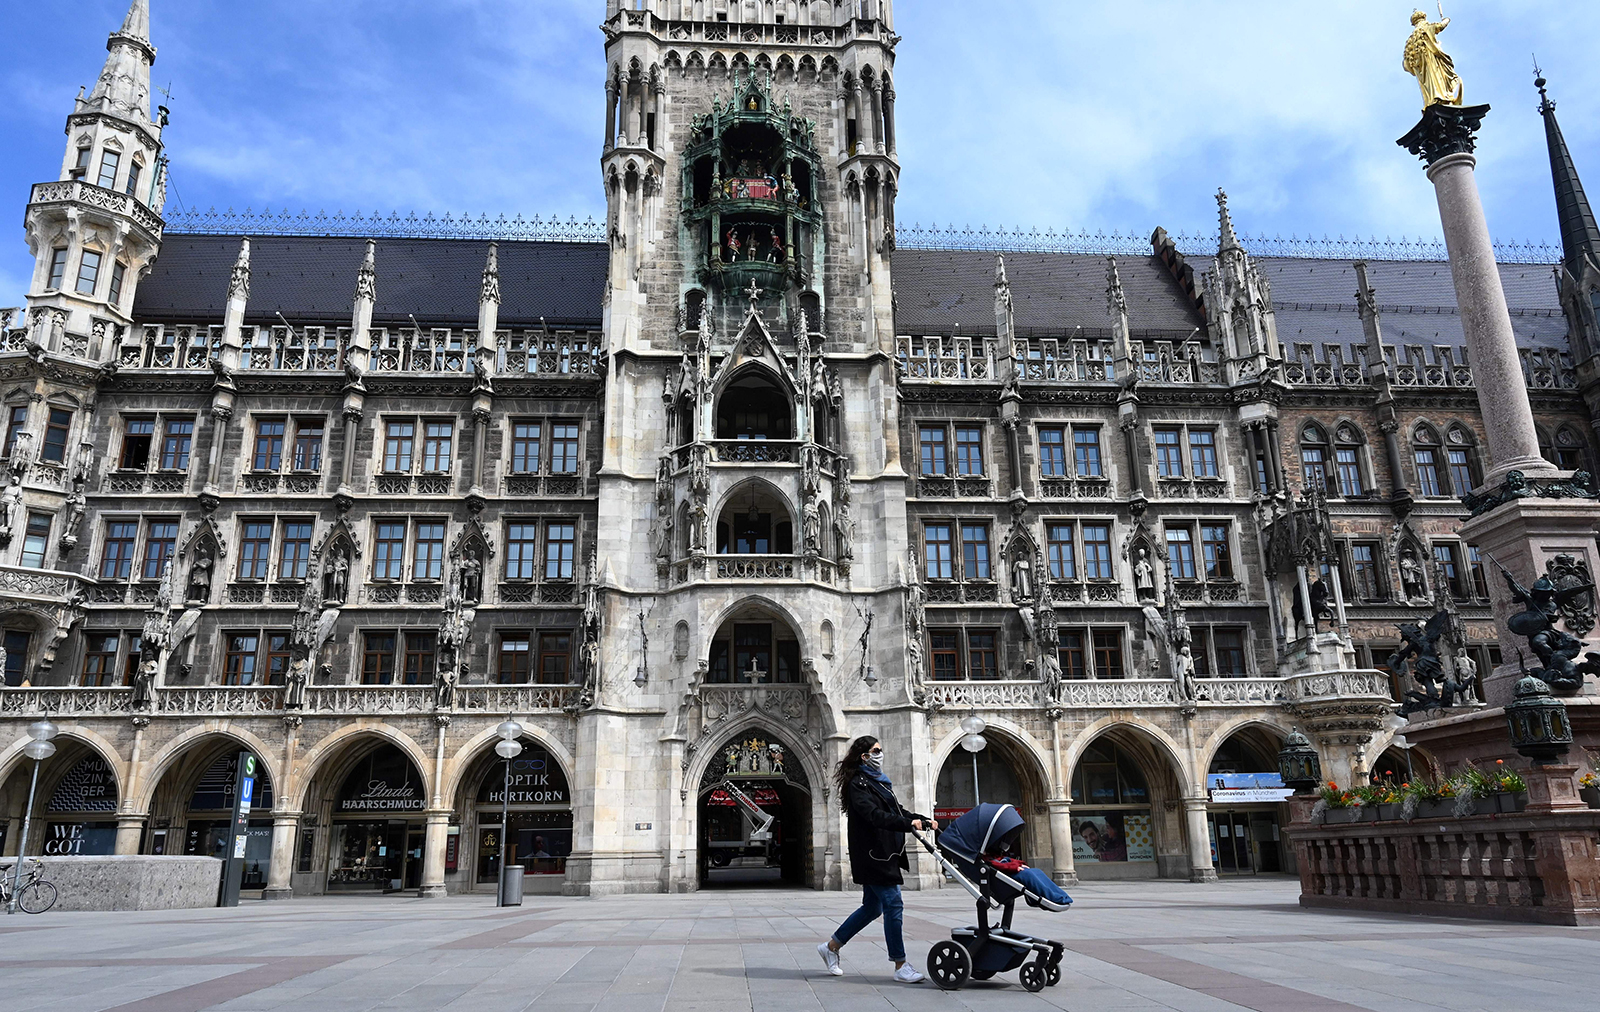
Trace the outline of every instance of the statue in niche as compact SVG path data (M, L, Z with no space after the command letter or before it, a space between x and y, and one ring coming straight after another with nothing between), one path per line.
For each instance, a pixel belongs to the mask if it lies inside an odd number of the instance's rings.
M480 603L482 590L482 563L476 548L469 548L464 552L457 571L460 597L463 603L474 604Z
M5 540L9 542L13 524L21 521L22 494L19 479L13 478L0 495L0 531L3 531Z
M346 601L348 590L349 556L342 547L332 551L327 564L327 569L323 577L323 597L326 602L341 604Z
M1429 22L1424 11L1415 10L1409 19L1413 28L1405 44L1402 62L1403 69L1416 77L1422 96L1424 110L1437 104L1459 106L1463 104L1463 83L1455 71L1452 58L1441 48L1437 36L1449 26L1451 20L1443 16L1441 7L1441 21Z
M1014 553L1011 568L1012 586L1011 586L1013 601L1024 602L1032 601L1034 597L1032 562L1027 552L1020 550Z
M493 382L492 373L489 367L489 352L484 352L472 356L472 366L474 374L474 384L473 389L475 393L493 393Z
M774 742L768 744L768 758L771 772L776 775L784 775L784 749L781 744Z
M286 709L298 709L304 707L306 689L309 678L310 661L308 657L297 657L290 665L286 675L286 689L284 705Z
M1426 598L1426 586L1422 568L1413 548L1407 544L1400 555L1399 564L1403 592L1407 599Z
M202 547L190 569L188 584L186 592L186 601L204 603L210 601L214 560L209 547Z
M1154 600L1156 596L1153 567L1149 559L1149 553L1147 548L1142 545L1137 550L1136 559L1133 569L1135 580L1136 597L1140 600Z
M692 507L690 513L690 547L692 552L704 554L706 548L706 510L704 504L697 501Z

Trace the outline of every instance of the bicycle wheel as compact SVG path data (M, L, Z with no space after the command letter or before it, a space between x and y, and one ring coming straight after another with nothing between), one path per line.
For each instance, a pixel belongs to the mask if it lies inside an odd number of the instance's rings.
M31 914L40 914L51 908L57 899L57 888L49 881L38 881L25 885L20 893L19 904L24 911Z

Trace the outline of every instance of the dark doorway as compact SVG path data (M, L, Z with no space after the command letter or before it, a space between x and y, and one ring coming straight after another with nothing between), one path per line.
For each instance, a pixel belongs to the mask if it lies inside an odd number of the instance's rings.
M702 888L810 886L813 880L811 788L790 748L759 729L750 729L724 743L702 778L699 800L699 869ZM754 839L753 826L727 785L732 784L772 819L767 840Z

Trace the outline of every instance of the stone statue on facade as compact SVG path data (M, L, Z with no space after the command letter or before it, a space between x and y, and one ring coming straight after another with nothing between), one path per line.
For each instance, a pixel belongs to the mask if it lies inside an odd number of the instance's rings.
M294 658L287 671L285 681L286 688L284 705L286 709L298 709L304 707L306 687L309 679L310 659L303 656Z
M1154 600L1156 596L1154 577L1154 569L1149 559L1149 553L1147 548L1142 545L1137 549L1136 560L1133 567L1135 582L1136 595L1139 600Z
M330 604L343 604L347 599L350 562L347 552L341 547L334 550L329 557L326 571L323 577L323 599Z
M434 705L436 710L447 710L452 708L454 704L459 675L458 665L453 663L439 665L436 671L434 684L435 690L435 696Z
M1399 564L1403 592L1408 599L1420 599L1426 597L1426 586L1422 568L1412 547L1408 544L1400 553Z
M1456 656L1453 663L1454 673L1443 682L1441 695L1445 706L1462 705L1473 705L1480 702L1477 692L1476 681L1477 666L1469 654L1461 653Z
M185 597L188 602L208 603L210 599L214 561L208 548L202 548L191 565Z
M818 505L814 498L806 500L803 511L804 552L808 555L818 555L821 551L822 524Z
M854 523L849 498L842 498L837 502L834 522L836 555L839 562L850 562L853 558Z
M1013 601L1018 603L1031 602L1034 598L1034 578L1031 555L1026 549L1022 548L1015 552L1011 564L1011 590Z
M481 601L483 564L475 548L468 548L463 554L457 569L460 598L462 602L475 605Z
M1553 692L1562 695L1575 694L1580 690L1586 673L1600 674L1600 654L1589 652L1581 663L1576 660L1584 645L1582 640L1556 625L1563 619L1562 608L1563 598L1594 592L1593 584L1587 584L1563 590L1547 575L1541 577L1529 588L1521 586L1510 572L1500 567L1513 599L1525 608L1506 621L1507 628L1517 635L1526 637L1529 646L1543 666L1529 673L1548 684Z
M14 477L0 494L0 544L9 544L12 536L13 525L22 522L22 494L19 480Z
M154 701L154 686L158 671L158 661L152 656L141 654L143 658L133 674L133 686L132 707L137 710L150 709Z
M1403 69L1417 79L1422 94L1424 110L1438 104L1458 106L1463 105L1463 83L1454 70L1452 58L1440 47L1437 36L1449 26L1451 20L1443 16L1441 8L1441 21L1429 22L1424 11L1415 10L1410 19L1413 29L1405 44L1402 63Z

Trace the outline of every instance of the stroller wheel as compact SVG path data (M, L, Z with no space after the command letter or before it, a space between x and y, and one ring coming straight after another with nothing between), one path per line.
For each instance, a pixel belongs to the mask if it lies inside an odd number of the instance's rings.
M1049 986L1056 986L1061 981L1061 971L1059 965L1055 963L1051 963L1046 970L1046 984Z
M971 955L965 946L953 940L945 940L937 943L931 948L927 960L927 972L940 989L951 990L961 987L971 975L972 965Z
M1037 962L1029 962L1022 965L1019 971L1019 981L1026 991L1033 992L1041 991L1046 985L1046 973Z

